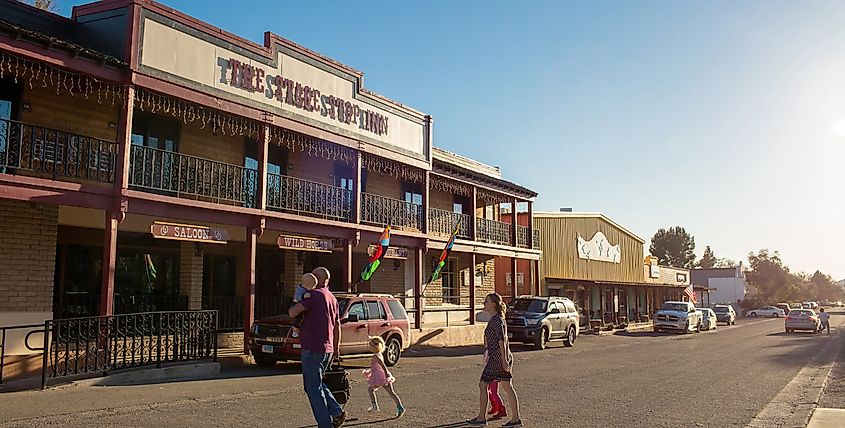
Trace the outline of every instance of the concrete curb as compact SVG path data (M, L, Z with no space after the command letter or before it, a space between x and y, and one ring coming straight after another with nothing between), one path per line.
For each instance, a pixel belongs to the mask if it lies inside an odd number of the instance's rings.
M203 380L212 379L220 376L220 363L209 363L187 364L160 368L144 368L115 374L104 377L79 380L70 383L71 386L123 386L154 383L160 383L176 381Z
M817 408L813 413L807 426L807 428L824 428L845 427L845 409Z

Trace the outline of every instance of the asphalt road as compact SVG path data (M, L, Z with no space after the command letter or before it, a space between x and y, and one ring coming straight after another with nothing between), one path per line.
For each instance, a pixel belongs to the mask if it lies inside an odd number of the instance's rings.
M719 326L716 331L685 335L644 333L598 337L582 336L572 349L556 343L543 352L516 346L515 382L526 426L676 427L695 426L801 426L818 400L834 359L845 360L845 312L833 316L834 335L784 334L782 319L741 320L738 326ZM267 426L300 427L314 426L295 364L281 364L271 370L252 367L225 370L224 379L124 387L74 387L0 395L0 425L7 426L192 426L196 427ZM354 419L345 426L421 427L456 427L476 413L481 357L478 347L424 352L408 352L393 372L398 379L395 387L409 411L401 420L390 419L392 404L386 394L381 393L382 414L367 414L368 401L361 371L367 360L346 361L353 381L353 397L346 409ZM822 403L842 403L845 389L829 383ZM834 375L843 371L840 363L833 371Z

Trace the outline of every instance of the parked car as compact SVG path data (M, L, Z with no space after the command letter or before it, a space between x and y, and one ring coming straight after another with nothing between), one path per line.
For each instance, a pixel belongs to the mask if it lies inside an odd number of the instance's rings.
M815 311L808 309L794 309L787 315L785 322L785 331L788 333L798 330L809 330L814 332L812 333L820 333L820 320Z
M384 361L386 365L393 366L399 361L401 354L410 344L410 328L407 315L400 301L389 294L360 294L335 294L338 300L341 323L340 355L344 356L363 355L369 353L368 336L381 336L385 341ZM299 337L292 330L292 320L288 315L284 314L255 321L250 330L249 348L257 364L263 366L273 366L277 361L300 360L301 348Z
M698 308L696 309L702 313L702 329L708 331L717 328L717 318L715 313L712 309L708 308Z
M714 311L718 322L723 322L727 325L736 325L736 313L734 309L731 305L714 305Z
M803 302L801 308L806 309L817 310L819 307L819 305L815 302Z
M754 317L778 317L785 316L785 312L781 309L774 306L764 306L750 311L749 312L749 316Z
M663 302L660 310L657 311L653 323L654 332L659 332L665 330L679 331L685 333L692 331L696 332L700 332L702 327L702 313L696 310L692 303L688 302L674 301Z
M575 305L569 298L554 296L546 297L522 296L512 300L507 308L506 319L509 339L514 342L532 343L536 349L544 349L549 340L563 340L564 345L568 347L574 346L575 341L580 331L580 315Z
M775 306L776 307L782 310L783 310L784 314L788 314L791 311L792 307L787 303L779 303L773 306Z

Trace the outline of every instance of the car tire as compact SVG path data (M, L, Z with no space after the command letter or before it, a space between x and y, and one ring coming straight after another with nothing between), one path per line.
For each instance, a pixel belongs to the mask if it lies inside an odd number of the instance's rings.
M401 341L395 336L391 336L387 341L383 355L386 366L391 367L396 365L401 357Z
M262 355L258 354L254 354L253 357L257 365L261 367L272 367L276 365L277 361L276 359Z
M751 314L750 312L750 317L757 317L757 313L756 312L752 312Z
M695 333L700 333L702 331L702 327L701 323L696 324Z
M779 314L777 313L772 313L771 317L774 318L779 318Z
M542 327L539 333L540 333L535 340L534 345L535 350L541 350L545 349L548 341L548 330L546 327Z
M690 324L689 321L687 321L684 328L683 333L683 334L687 334L690 333L689 326L690 328Z
M576 339L576 331L574 326L570 326L567 336L564 341L564 346L567 347L573 347Z

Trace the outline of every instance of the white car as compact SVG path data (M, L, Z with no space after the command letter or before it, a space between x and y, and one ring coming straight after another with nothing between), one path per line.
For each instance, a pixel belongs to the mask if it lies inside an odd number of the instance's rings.
M783 310L779 308L772 306L763 306L763 307L749 311L749 316L754 317L771 317L776 318L786 316Z
M700 332L702 325L701 319L703 314L697 310L691 302L669 301L663 304L656 314L653 323L654 332L658 332L668 330L679 331L683 333L696 332Z
M717 317L715 313L712 309L708 308L697 308L697 310L701 312L703 316L702 319L702 330L715 330L717 327Z

